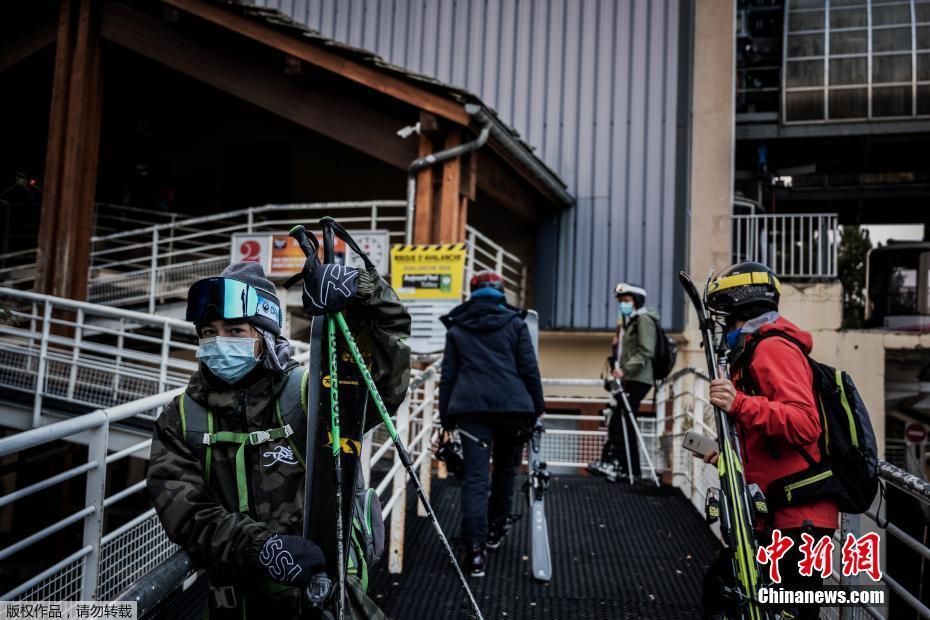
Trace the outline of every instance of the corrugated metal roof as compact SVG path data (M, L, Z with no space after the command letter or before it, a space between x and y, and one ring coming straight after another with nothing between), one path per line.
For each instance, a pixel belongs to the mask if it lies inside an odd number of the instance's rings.
M578 205L553 225L545 224L558 248L555 262L537 264L536 299L543 326L588 329L606 329L616 322L612 288L620 279L643 284L650 293L650 305L659 306L668 327L680 327L684 321L684 306L675 275L686 261L688 104L690 95L690 37L693 0L256 0L257 4L280 9L299 22L348 45L368 49L395 64L478 94L538 152L539 156L566 182ZM538 280L556 272L553 283Z

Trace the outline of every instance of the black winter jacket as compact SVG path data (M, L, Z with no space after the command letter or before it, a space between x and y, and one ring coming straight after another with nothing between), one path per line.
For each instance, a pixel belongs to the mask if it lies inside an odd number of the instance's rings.
M538 363L528 328L523 319L527 313L490 298L475 298L457 307L441 319L448 329L440 381L439 408L443 426L453 426L455 418L468 413L505 412L520 415L532 414L539 415L544 411L544 400Z

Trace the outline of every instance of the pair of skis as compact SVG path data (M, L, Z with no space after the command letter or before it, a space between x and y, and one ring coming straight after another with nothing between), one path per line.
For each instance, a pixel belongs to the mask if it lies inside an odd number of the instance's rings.
M726 587L721 594L733 601L740 619L755 620L769 619L775 617L770 610L758 602L758 590L764 584L762 572L756 560L757 546L754 530L755 517L753 496L746 482L741 457L739 437L727 414L718 407L714 406L719 451L717 465L720 483L719 496L719 518L726 551L731 556L735 587ZM711 379L730 378L726 365L724 337L715 335L718 325L706 307L707 285L702 296L688 274L683 271L679 273L679 281L697 313L708 371ZM712 490L708 492L708 506L710 504Z
M544 428L541 421L537 421L530 437L530 449L529 456L530 472L524 488L526 493L531 517L531 566L533 578L540 581L547 582L551 580L552 568L547 523L545 509L545 496L548 490L550 482L550 473L547 468L547 464L541 458L541 439Z
M330 430L332 437L332 453L336 495L337 590L335 606L337 620L343 620L345 606L347 537L344 529L341 424L339 408L337 358L337 331L343 338L401 461L431 522L468 598L472 611L478 620L483 620L482 613L456 560L450 544L439 523L435 513L414 468L413 462L401 440L341 311L327 314L325 320L327 336L330 403ZM324 317L314 317L311 329L308 398L307 461L304 516L304 535L310 537L311 498L313 480L312 455L316 452L317 418L322 398L321 389ZM333 264L336 235L370 264L365 254L343 228L330 217L320 219L323 235L324 263ZM310 261L315 261L318 248L315 236L308 235L304 227L299 225L289 231ZM354 475L351 479L354 486Z

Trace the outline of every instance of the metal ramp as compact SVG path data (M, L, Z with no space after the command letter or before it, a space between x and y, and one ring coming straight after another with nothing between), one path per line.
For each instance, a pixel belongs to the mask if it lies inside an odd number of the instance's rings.
M526 517L518 521L500 549L490 552L487 576L471 580L479 604L487 618L530 619L583 618L592 620L626 618L688 618L701 617L700 590L702 575L720 545L681 491L670 487L636 486L620 483L611 484L599 478L576 476L555 477L546 500L554 567L551 583L534 582L529 573L529 529ZM406 529L407 553L402 574L390 574L383 563L372 573L369 592L392 619L462 617L464 602L460 588L426 518L409 521ZM456 533L460 517L459 484L451 478L433 481L432 503L446 532ZM524 497L517 492L515 512L526 511Z

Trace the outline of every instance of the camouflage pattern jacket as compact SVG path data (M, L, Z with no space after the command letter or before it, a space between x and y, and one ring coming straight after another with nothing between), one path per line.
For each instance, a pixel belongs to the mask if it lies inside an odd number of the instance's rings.
M168 405L155 423L147 484L157 512L169 538L189 554L196 566L208 569L212 586L233 585L243 588L246 600L261 601L262 615L277 613L292 616L300 594L292 589L272 595L251 590L261 581L257 558L263 543L273 533L302 535L305 472L295 458L287 458L288 438L246 447L249 511L239 513L235 462L236 444L216 444L213 448L210 480L206 480L203 465L182 436L178 398ZM406 342L410 327L410 316L387 283L372 271L370 296L352 301L346 310L347 319L387 408L392 414L403 400L409 383L410 352ZM275 373L259 367L236 385L225 384L202 367L191 377L186 394L214 413L215 431L253 432L279 427L274 406L287 378L285 373ZM325 397L329 376L320 378L323 388L314 475L312 524L318 536L310 535L330 558L334 555L335 510L331 451L324 448L329 440L329 399ZM338 348L340 397L344 438L343 466L352 474L363 431L380 422L372 405L370 416L364 417L369 395L341 337ZM300 425L289 440L303 453L306 445L306 424ZM286 371L303 372L292 360ZM345 476L348 485L354 476Z

